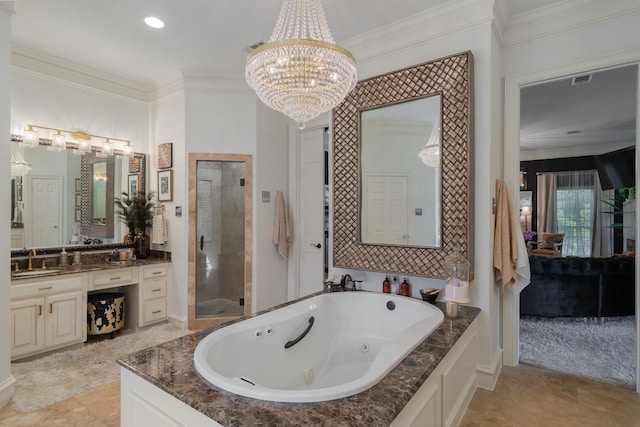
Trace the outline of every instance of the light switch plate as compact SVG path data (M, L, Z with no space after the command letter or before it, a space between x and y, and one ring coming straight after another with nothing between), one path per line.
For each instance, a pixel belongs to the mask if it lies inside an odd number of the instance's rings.
M270 192L268 191L262 191L262 201L263 203L267 203L270 202Z

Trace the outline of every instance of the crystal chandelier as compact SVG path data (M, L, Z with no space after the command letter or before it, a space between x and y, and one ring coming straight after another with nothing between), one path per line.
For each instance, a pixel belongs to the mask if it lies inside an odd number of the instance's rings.
M438 118L434 124L431 134L426 144L419 150L418 155L425 165L431 167L436 168L440 168L441 136L440 118Z
M302 129L306 122L339 104L357 83L357 75L355 59L350 52L336 44L328 27L320 0L284 0L277 22L269 42L253 50L247 58L245 77L250 86L267 106L283 113L297 122Z
M25 161L20 152L15 142L11 142L11 176L22 176L27 174L32 168L30 164Z

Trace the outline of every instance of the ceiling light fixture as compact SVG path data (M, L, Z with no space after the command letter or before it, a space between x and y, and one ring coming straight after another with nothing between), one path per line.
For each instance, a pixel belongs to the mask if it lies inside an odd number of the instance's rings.
M20 152L15 142L11 142L11 175L15 177L16 176L22 176L27 174L32 168L30 164L25 161Z
M434 124L431 134L426 144L419 150L418 155L425 165L431 167L436 168L440 168L441 148L441 133L440 118L438 118Z
M144 19L144 22L150 27L156 29L160 29L164 27L165 25L163 21L157 17L149 16Z
M296 121L301 128L311 119L339 104L357 83L357 74L355 58L350 52L336 44L327 23L320 0L283 0L283 4L275 27L269 42L256 48L248 55L245 76L248 83L262 101L271 108L281 112Z

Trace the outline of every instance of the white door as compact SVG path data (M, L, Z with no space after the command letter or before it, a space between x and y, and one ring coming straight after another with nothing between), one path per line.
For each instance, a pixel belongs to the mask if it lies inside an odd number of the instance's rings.
M299 165L298 189L299 199L299 208L297 218L293 218L293 228L298 230L299 242L299 273L297 282L299 298L321 290L323 286L324 270L324 197L323 193L324 185L324 128L314 128L300 131L298 141Z
M400 175L376 174L367 174L364 178L363 195L362 228L363 243L405 244L409 242L409 214L408 195L409 177Z
M58 246L62 241L61 234L62 230L61 223L61 177L33 177L31 180L31 200L32 236L31 245L36 247L45 246Z

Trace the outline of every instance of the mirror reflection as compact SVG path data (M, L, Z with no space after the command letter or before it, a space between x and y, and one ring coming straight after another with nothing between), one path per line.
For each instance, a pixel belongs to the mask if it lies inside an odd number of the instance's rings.
M440 160L441 130L440 126L441 96L436 95L361 112L360 122L361 144L361 170L360 231L362 243L430 247L441 247L441 174Z
M106 225L106 212L107 190L107 168L106 161L92 164L93 173L92 174L93 180L92 187L92 223L95 224Z
M19 148L25 160L32 165L32 170L26 175L12 179L12 205L11 250L36 247L57 247L70 243L75 225L80 228L82 204L89 203L89 199L81 199L80 183L81 175L81 156L76 154L71 149L58 152L48 150L46 146L38 146L34 148ZM107 179L107 163L111 160L115 166L115 173L111 181L116 195L121 191L120 179L122 170L126 170L128 160L111 157L99 159L90 172L94 184L91 200L92 222L104 225L108 216ZM90 237L98 237L90 233L82 232Z

